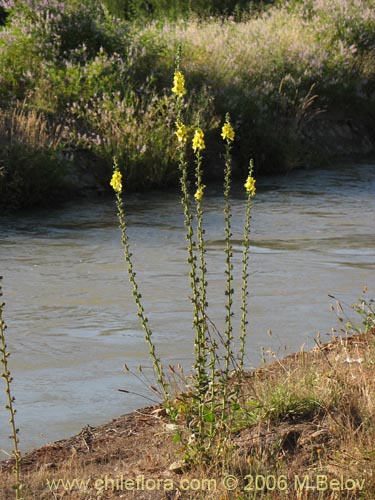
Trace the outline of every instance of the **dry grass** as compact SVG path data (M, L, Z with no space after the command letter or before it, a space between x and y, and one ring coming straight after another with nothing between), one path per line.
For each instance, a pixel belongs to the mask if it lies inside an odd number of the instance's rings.
M189 469L175 465L184 458L181 444L172 442L173 432L163 409L159 407L147 408L119 418L102 427L83 429L80 434L70 439L51 444L24 457L22 469L25 488L24 500L71 499L104 500L116 498L137 499L207 499L211 500L272 499L370 499L375 497L375 456L373 444L375 440L375 405L373 396L375 391L375 329L368 333L347 338L338 338L309 352L292 355L246 375L242 387L245 401L257 402L255 423L242 426L230 435L221 459ZM1 486L0 500L12 499L11 463L4 462L0 475ZM49 490L47 481L76 479L89 482L86 491L83 483L69 491L60 483L54 491ZM234 475L238 483L236 490L228 491L223 487L223 478L228 474ZM308 488L308 477L311 481L309 486L316 485L317 474L321 474L321 490ZM260 491L251 490L251 481L257 478ZM262 488L264 479L268 480L269 492Z
M63 125L56 125L51 127L44 115L34 110L28 110L23 103L17 103L15 108L7 110L0 109L0 143L8 143L12 144L17 143L23 144L34 149L48 149L55 150L60 145L64 129Z

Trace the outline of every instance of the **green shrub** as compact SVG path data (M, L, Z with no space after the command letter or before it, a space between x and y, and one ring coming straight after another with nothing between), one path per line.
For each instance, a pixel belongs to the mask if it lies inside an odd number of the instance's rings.
M90 100L88 106L84 101L73 103L69 111L74 118L71 129L75 135L72 141L94 152L96 156L103 159L110 170L112 167L112 159L114 155L124 167L128 187L143 188L153 186L164 186L176 181L178 177L176 165L177 158L174 143L174 123L176 119L171 98L165 94L160 96L145 86L137 92L130 92L122 98L120 91L113 94L104 94ZM200 122L209 130L216 126L215 117L212 106L212 101L203 89L199 94L193 93L186 103L186 112L190 119L195 120L199 109Z

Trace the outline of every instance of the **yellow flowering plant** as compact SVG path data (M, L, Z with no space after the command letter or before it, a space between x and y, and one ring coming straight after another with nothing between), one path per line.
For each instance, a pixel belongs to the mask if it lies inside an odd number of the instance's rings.
M194 135L192 143L192 147L194 151L195 152L200 151L205 149L204 133L202 129L201 128L197 128Z
M247 322L248 304L247 300L248 294L248 279L249 277L248 266L250 247L250 229L252 204L251 199L255 194L255 180L252 175L253 174L254 166L253 160L251 158L249 165L249 172L247 180L244 185L247 193L247 200L245 217L243 250L242 267L242 283L241 310L242 312L240 330L241 331L240 338L240 349L239 364L238 369L241 374L243 371L244 360L245 354L245 347L247 332L247 328L248 320Z
M254 197L256 193L256 189L255 186L256 180L250 175L249 175L244 185L245 188L247 193L252 197Z
M201 185L196 191L194 195L194 198L198 201L200 201L202 198L204 193L205 185Z
M230 197L232 170L231 142L234 138L234 131L231 125L229 115L227 112L224 124L222 128L222 138L226 141L225 156L224 189L224 205L225 227L225 248L226 266L225 270L226 280L226 289L225 293L227 300L225 307L226 311L225 321L224 344L225 353L224 356L224 366L222 376L221 374L223 388L222 395L222 413L221 417L223 422L229 406L229 397L228 390L230 374L230 365L233 358L233 353L232 349L233 343L233 326L232 322L233 312L233 265L232 260L233 252L231 240L232 233L231 230L231 216Z
M184 96L186 92L185 85L185 80L184 76L182 72L178 70L176 70L174 74L174 84L172 88L172 92L176 94L179 98Z
M234 130L232 126L229 121L226 121L223 126L221 135L224 140L231 141L231 142L234 140L235 134Z
M239 358L235 356L233 323L234 307L233 247L232 240L230 196L231 192L232 160L231 150L236 135L227 113L220 134L225 143L224 213L225 221L225 273L226 281L225 330L222 334L216 330L208 315L207 270L203 204L204 191L206 187L203 183L202 152L206 147L203 127L198 114L191 143L195 158L195 192L191 192L187 143L191 129L186 117L187 108L182 98L186 93L184 76L179 69L180 51L177 56L172 91L177 97L174 101L174 117L176 142L185 224L191 295L190 299L193 306L194 354L193 374L181 392L184 399L183 410L173 396L173 386L166 377L155 347L151 330L143 307L129 248L122 197L122 176L115 159L113 175L110 184L115 191L125 256L128 266L129 279L133 286L133 293L154 367L158 389L162 395L167 413L171 420L179 424L175 439L183 443L185 447L185 460L198 463L212 458L226 446L227 431L235 427L237 418L246 419L246 409L241 408L240 379L243 370L247 317L247 293L251 199L255 194L255 181L252 175L252 163L245 186L247 194L247 207L245 225L242 285L241 321ZM233 368L237 377L232 385ZM186 420L186 428L179 423Z
M110 182L110 186L114 189L115 192L120 193L122 190L122 175L120 171L116 170L115 170L113 174Z
M179 142L181 143L185 143L187 142L188 134L188 130L187 126L180 122L176 122L176 125L177 129L175 133Z

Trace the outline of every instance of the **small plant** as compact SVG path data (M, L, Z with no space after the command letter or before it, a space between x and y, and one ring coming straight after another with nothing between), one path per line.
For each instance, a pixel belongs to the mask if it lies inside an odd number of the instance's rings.
M375 303L374 299L367 300L364 295L367 293L367 287L364 287L363 292L363 296L359 298L357 303L352 306L355 311L362 317L362 325L365 333L375 329ZM356 328L352 323L349 323L348 326L359 333L361 332L361 329Z
M374 299L367 299L365 296L368 290L367 286L364 286L362 295L355 304L351 305L350 308L356 312L362 320L361 323L355 322L349 318L347 314L344 311L343 305L349 308L349 305L337 300L335 296L329 294L329 297L336 300L336 308L331 304L331 311L336 313L338 321L346 327L339 330L346 334L353 332L359 334L366 334L375 329L375 303Z
M5 392L7 400L7 403L5 407L8 411L10 416L11 435L9 436L13 443L13 451L14 465L15 483L14 487L16 500L21 500L21 492L22 488L21 477L21 453L18 446L19 444L19 440L18 436L19 430L16 426L15 419L16 410L14 406L15 399L12 395L11 390L11 383L13 379L8 366L8 359L10 354L7 348L5 337L6 324L3 320L3 313L4 303L0 302L0 358L3 368L1 375L5 382ZM2 296L2 288L1 284L2 278L0 275L0 300Z
M235 353L235 336L233 330L234 303L230 193L232 170L231 150L235 135L228 113L222 128L222 137L225 142L224 209L226 276L226 301L225 330L223 335L216 329L207 314L208 308L204 219L204 191L202 163L206 145L204 131L199 121L192 127L187 124L185 95L186 91L184 75L180 69L180 50L177 56L172 92L175 99L175 105L177 150L187 246L187 260L190 270L191 301L193 308L193 327L195 331L194 347L195 357L192 376L185 381L186 386L180 394L172 395L168 381L158 357L142 302L137 283L127 236L124 208L121 196L122 188L122 177L117 160L114 158L114 172L110 183L116 194L116 202L129 278L133 288L133 293L153 364L158 386L171 419L175 422L177 431L174 439L184 444L186 461L195 463L208 460L226 451L228 436L233 429L255 419L252 410L258 411L258 405L246 406L240 397L240 380L244 362L247 318L249 239L251 212L251 200L256 191L253 175L253 162L250 162L249 175L244 185L247 195L243 250L242 292L241 307L242 312L239 359ZM191 142L195 163L195 192L192 197L189 179L188 145L191 131L193 131Z
M272 389L265 402L263 408L263 418L268 419L272 422L288 421L304 421L312 419L322 408L320 401L314 396L302 396L288 387L283 384Z

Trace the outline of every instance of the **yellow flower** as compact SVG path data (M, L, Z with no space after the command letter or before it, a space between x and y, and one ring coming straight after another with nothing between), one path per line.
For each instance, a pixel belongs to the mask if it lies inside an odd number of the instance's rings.
M174 76L174 85L172 89L172 92L181 97L186 93L184 75L179 71L175 71Z
M235 136L235 134L234 130L229 122L225 122L223 126L221 135L224 140L233 141Z
M204 134L202 130L203 129L198 128L195 132L192 143L192 147L194 151L195 152L205 149Z
M253 177L249 176L248 177L244 186L248 194L249 192L250 196L255 196L256 190L255 185L256 181Z
M206 186L205 185L201 185L197 190L195 194L194 193L194 198L198 201L200 201L201 200L203 196L203 192Z
M177 137L179 142L184 143L187 141L187 126L179 122L176 122L177 131L175 133Z
M113 174L110 183L111 187L117 192L121 192L122 190L122 175L117 169Z

